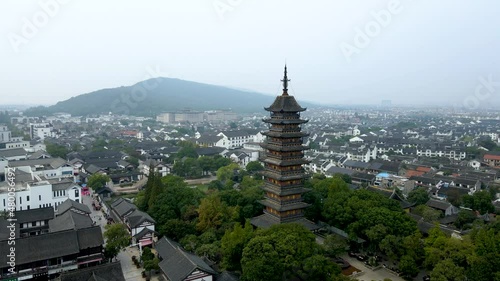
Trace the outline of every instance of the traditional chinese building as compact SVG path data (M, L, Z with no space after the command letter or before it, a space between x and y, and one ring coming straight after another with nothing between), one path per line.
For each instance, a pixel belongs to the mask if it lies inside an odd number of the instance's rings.
M261 145L265 151L261 154L260 161L263 162L265 168L263 172L265 197L261 202L265 207L263 215L253 218L251 222L254 226L267 228L274 224L297 222L312 230L317 229L316 225L304 218L303 210L310 205L304 202L301 195L309 190L303 187L306 176L305 171L302 165L310 162L304 158L304 150L309 148L303 145L303 140L308 134L301 131L301 125L308 121L300 118L300 113L306 110L299 105L293 96L288 94L288 84L287 69L285 65L282 95L277 96L273 104L265 110L270 112L270 117L262 120L269 125L269 130L263 133L266 137L266 141Z

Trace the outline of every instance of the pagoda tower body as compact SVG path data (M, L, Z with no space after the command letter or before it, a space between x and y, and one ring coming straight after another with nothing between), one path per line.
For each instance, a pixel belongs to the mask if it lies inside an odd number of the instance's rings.
M251 219L253 225L266 228L274 224L297 222L312 230L317 228L315 224L305 219L303 210L310 205L304 202L301 195L309 190L303 187L306 175L302 165L310 162L304 158L304 151L309 148L303 145L303 137L310 135L301 131L301 125L309 121L300 118L300 113L306 110L299 105L293 96L288 94L288 84L287 69L285 65L282 95L277 96L273 104L265 110L270 112L270 117L262 120L269 125L269 130L262 133L266 136L266 140L261 146L264 150L259 160L265 165L262 173L264 180L265 199L259 202L265 206L263 215Z

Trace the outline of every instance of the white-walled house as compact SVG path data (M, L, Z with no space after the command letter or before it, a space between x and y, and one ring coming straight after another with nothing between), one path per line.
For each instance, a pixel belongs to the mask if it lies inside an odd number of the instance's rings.
M27 210L48 207L53 207L56 211L58 206L68 199L73 200L77 202L81 202L81 187L78 185L67 181L63 181L59 184L53 184L47 180L40 180L35 178L34 180L23 182L16 182L14 187L15 191L15 201L16 203L15 210ZM8 181L0 183L0 210L8 210L9 206L9 199L12 195ZM16 177L25 177L28 175L21 173L16 173Z

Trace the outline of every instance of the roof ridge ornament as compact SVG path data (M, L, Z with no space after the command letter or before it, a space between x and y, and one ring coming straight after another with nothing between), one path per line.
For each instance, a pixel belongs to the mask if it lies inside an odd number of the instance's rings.
M284 77L281 81L283 82L283 94L281 95L285 96L288 96L288 82L291 80L287 78L287 67L285 63L284 72Z

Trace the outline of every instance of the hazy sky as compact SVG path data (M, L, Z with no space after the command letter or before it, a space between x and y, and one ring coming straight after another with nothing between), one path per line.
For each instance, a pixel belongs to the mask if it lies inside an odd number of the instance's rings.
M381 100L388 99L394 104L424 104L435 105L478 101L482 105L500 102L500 0L441 0L437 1L411 0L327 0L323 1L267 0L161 0L155 1L103 0L0 0L0 104L51 104L70 97L100 89L132 84L157 75L253 90L268 94L278 95L284 62L288 64L292 93L300 99L332 104L380 104Z

